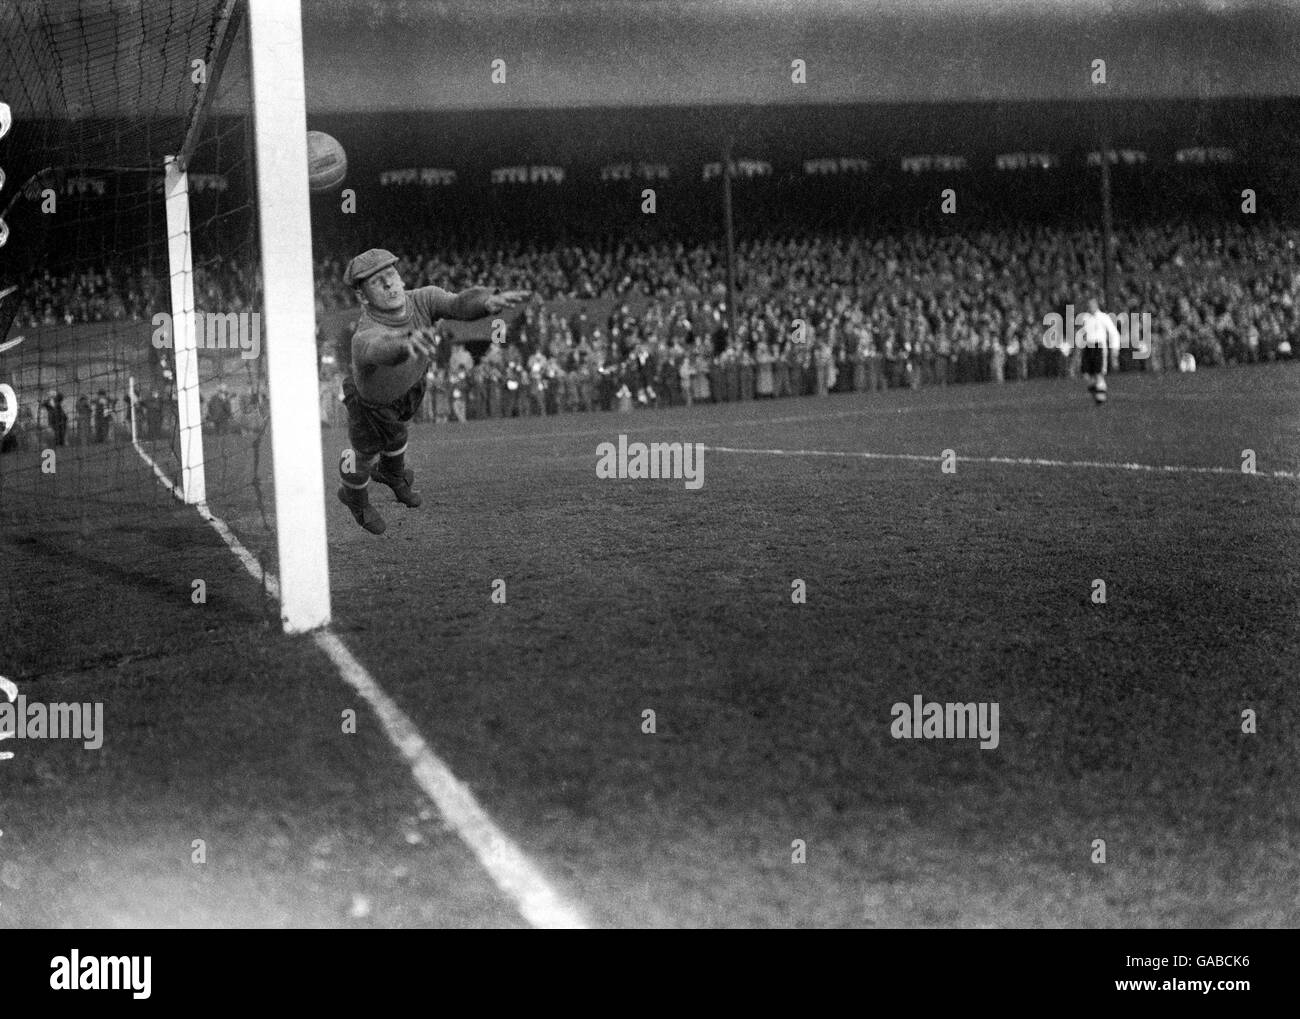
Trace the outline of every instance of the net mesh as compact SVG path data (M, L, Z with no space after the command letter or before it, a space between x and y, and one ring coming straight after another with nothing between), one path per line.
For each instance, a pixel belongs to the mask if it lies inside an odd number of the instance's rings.
M202 462L207 504L266 565L274 569L267 411L245 27L237 5L221 0L55 2L0 5L0 100L9 105L13 126L0 145L6 183L0 201L9 237L0 250L0 342L0 382L10 386L18 410L0 458L0 519L12 539L26 534L66 556L68 543L116 568L148 573L163 570L192 533L199 517L179 503L189 469ZM188 174L188 229L169 237L164 159L179 155ZM176 341L185 316L195 324L197 374L188 375ZM179 407L194 397L196 419L188 428ZM192 271L185 274L181 253L188 252Z

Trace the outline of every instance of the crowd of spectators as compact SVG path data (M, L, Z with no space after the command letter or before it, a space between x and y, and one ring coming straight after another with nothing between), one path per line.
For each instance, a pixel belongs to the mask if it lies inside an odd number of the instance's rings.
M506 339L475 359L463 351L454 365L449 341L431 376L431 415L475 417L754 398L895 386L1014 380L1073 371L1071 359L1045 339L1044 316L1084 306L1102 278L1100 235L1092 228L1004 223L977 230L894 229L880 234L824 231L800 237L743 238L737 245L735 335L731 336L725 300L726 260L721 243L629 239L551 246L523 243L500 249L475 248L436 253L395 245L408 287L435 283L455 291L476 284L533 290L535 296L514 321ZM1129 225L1117 231L1111 311L1150 314L1152 351L1146 370L1169 371L1189 356L1200 366L1291 358L1300 338L1298 229L1244 218ZM16 327L149 320L154 309L169 307L165 277L156 271L116 266L61 276L47 272L22 281ZM201 310L239 311L258 306L257 272L239 259L217 257L195 266L196 301ZM340 280L350 251L317 260L317 312L355 307L355 296Z
M405 253L408 286L436 283L454 290L483 282L526 288L533 273L536 297L514 323L504 344L491 346L477 362L464 351L444 359L430 372L429 416L455 419L678 404L936 384L1012 381L1077 372L1077 351L1053 344L1043 324L1045 315L1083 309L1102 278L1099 236L1091 231L1022 227L971 234L928 235L915 231L878 238L834 236L742 242L737 253L736 336L731 337L725 303L725 262L718 245L654 246L641 249L475 252L463 258ZM1150 357L1137 362L1126 350L1120 366L1162 372L1190 363L1203 366L1289 359L1300 342L1300 266L1294 229L1218 223L1214 230L1183 223L1123 230L1117 238L1114 310L1150 314ZM582 309L562 315L547 300L614 296L612 312L595 320ZM322 289L343 307L351 296L335 279L343 261L321 265Z
M46 270L16 278L18 306L13 322L16 330L85 324L149 322L154 314L172 307L167 274L144 266L133 266L106 259L103 264L64 274ZM194 265L195 304L200 311L238 312L257 308L259 291L255 269L239 258L216 256Z
M1060 285L1077 288L1082 280L1101 278L1099 230L1019 224L974 231L937 232L915 228L873 236L820 232L802 237L742 239L737 242L735 278L738 291L807 290L839 285L866 289L1007 286L1040 299L1050 299ZM683 294L716 292L726 286L726 257L720 240L692 244L660 240L641 244L612 238L602 243L550 247L519 243L506 248L429 251L415 245L388 245L401 259L408 286L435 284L454 290L489 281L505 289L530 289L544 300L645 296L667 299ZM1297 230L1276 224L1186 221L1119 229L1114 237L1118 277L1138 279L1155 275L1190 278L1297 267ZM316 265L317 297L321 311L354 306L354 294L343 282L343 271L353 252L343 252Z

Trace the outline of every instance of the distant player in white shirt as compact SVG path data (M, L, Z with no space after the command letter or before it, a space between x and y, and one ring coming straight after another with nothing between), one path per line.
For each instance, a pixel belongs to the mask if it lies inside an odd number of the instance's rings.
M1088 311L1076 316L1076 341L1081 348L1081 372L1088 381L1088 389L1098 404L1105 403L1107 388L1105 379L1109 366L1117 360L1120 344L1120 337L1114 322L1109 315L1100 311L1098 300L1094 297L1088 300Z

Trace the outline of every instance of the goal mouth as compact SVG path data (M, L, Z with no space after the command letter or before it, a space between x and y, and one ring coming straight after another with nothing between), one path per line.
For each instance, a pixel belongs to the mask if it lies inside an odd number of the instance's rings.
M0 160L7 178L0 200L0 307L0 376L16 426L0 456L0 521L77 538L125 574L170 578L187 561L153 542L129 543L179 512L188 528L216 520L281 584L280 623L295 632L324 625L329 617L322 459L306 453L320 438L324 394L300 382L320 373L313 300L301 22L299 0L165 0L70 3L63 0L0 5L0 98ZM276 612L269 585L249 598L270 620Z

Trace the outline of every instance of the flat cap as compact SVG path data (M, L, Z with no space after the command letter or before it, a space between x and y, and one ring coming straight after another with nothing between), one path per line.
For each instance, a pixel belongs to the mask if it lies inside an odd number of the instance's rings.
M353 258L349 263L345 271L343 279L346 286L353 287L358 286L368 277L398 262L398 258L390 252L384 249L372 248Z

